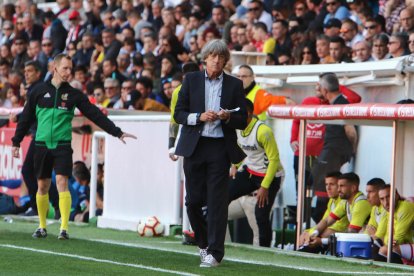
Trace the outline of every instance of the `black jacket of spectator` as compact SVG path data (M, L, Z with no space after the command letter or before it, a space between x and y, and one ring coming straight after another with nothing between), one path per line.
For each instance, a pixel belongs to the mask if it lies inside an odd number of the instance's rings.
M116 60L117 57L122 46L122 43L115 39L105 50L105 60Z
M53 46L53 48L57 50L59 52L63 52L65 48L66 44L65 46L67 35L67 31L64 27L60 19L56 19L52 22L51 31L51 39Z

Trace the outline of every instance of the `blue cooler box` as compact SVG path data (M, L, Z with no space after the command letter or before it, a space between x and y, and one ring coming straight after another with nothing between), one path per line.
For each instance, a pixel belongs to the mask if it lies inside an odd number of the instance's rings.
M336 233L335 235L337 240L336 247L336 252L338 256L349 257L355 257L369 259L371 258L371 239L369 235L365 234L343 233Z

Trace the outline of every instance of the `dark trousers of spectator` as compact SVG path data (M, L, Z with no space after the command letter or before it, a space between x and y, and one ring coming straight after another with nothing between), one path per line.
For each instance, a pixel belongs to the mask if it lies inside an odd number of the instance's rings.
M335 171L339 171L343 164L344 164L350 160L351 154L349 153L345 153L340 150L333 148L328 148L324 147L319 157L317 162L312 170L312 175L314 182L314 192L317 197L317 205L313 213L312 212L312 217L315 222L319 222L323 216L324 212L325 212L327 203L329 199L326 192L325 183L325 177L327 173L330 173Z
M270 213L277 193L280 187L281 177L275 177L272 182L268 190L268 202L265 206L261 208L256 204L255 208L255 212L256 220L258 226L259 232L259 245L261 246L270 247L272 238L272 234L270 217ZM250 195L258 189L260 188L263 178L263 177L250 174L245 167L243 171L237 172L235 179L231 179L229 185L229 204L234 200L242 196L246 195Z
M22 166L22 173L23 179L27 187L29 193L30 199L30 206L33 210L37 212L36 195L38 188L37 178L35 174L34 165L34 161L35 141L36 140L32 139L29 146L25 159ZM56 186L52 184L49 190L49 196L53 206L58 210L58 192Z
M199 141L193 153L190 157L184 158L184 170L186 178L186 203L188 216L192 229L194 230L196 242L200 248L208 248L208 254L212 254L215 259L220 262L224 255L224 244L227 224L228 210L228 185L230 162L227 152L224 139L220 138L210 138L200 137ZM202 207L207 205L207 222L203 214Z

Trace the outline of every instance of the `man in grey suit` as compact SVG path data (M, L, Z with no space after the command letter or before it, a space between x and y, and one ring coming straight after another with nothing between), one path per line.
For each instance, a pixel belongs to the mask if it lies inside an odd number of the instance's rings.
M231 56L226 44L220 40L212 40L205 45L201 52L202 59L205 63L205 70L187 74L181 89L175 110L174 118L176 122L183 125L175 154L184 156L184 170L186 178L186 203L189 219L195 234L195 238L200 249L201 267L213 267L218 266L224 255L224 243L227 223L228 187L229 169L231 163L239 163L244 159L245 155L238 145L235 129L244 129L247 124L247 116L243 86L240 80L224 73L223 68ZM208 206L207 222L202 213L202 206Z

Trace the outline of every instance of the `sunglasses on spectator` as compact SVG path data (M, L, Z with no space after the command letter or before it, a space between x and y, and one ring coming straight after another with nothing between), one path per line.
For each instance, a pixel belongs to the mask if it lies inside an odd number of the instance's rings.
M295 10L300 11L302 11L306 8L302 7L296 7Z
M253 8L249 8L248 11L258 11L261 9L259 7L255 7Z
M326 2L326 6L333 6L337 4L337 2Z
M378 26L376 25L373 25L369 26L365 26L366 31L367 30L370 29L374 29Z
M23 22L16 22L17 25L19 25L23 24Z
M409 44L414 43L414 40L408 40L408 42Z
M53 45L50 43L43 43L42 46L45 47L49 47Z

